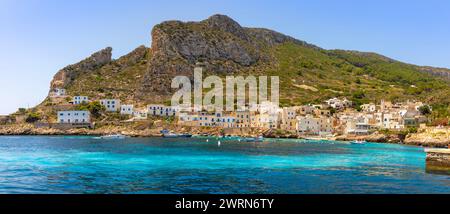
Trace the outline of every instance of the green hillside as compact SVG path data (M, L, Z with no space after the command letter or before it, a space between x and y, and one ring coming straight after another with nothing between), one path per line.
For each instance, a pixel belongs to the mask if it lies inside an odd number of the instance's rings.
M390 59L379 54L340 50L326 50L267 29L241 27L237 22L223 15L215 15L202 22L165 22L156 26L152 33L153 39L151 48L140 47L129 54L116 60L107 61L104 57L112 55L107 52L96 56L108 63L92 66L88 64L74 65L57 73L53 82L64 85L70 95L87 95L94 99L109 98L117 98L125 102L143 106L149 103L167 103L171 96L170 81L175 75L190 75L196 62L200 61L208 63L206 75L211 74L222 76L231 75L267 75L280 77L281 105L285 106L309 103L319 103L326 99L334 97L348 97L357 105L370 102L378 102L382 99L393 101L417 100L432 104L435 110L435 117L447 117L450 113L450 82L444 78L449 70L415 66ZM89 62L97 60L84 60Z

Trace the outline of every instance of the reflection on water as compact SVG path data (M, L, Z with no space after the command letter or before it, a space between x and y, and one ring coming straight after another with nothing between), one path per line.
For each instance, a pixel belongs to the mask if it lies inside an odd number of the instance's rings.
M353 145L343 142L272 139L262 143L240 142L236 139L221 139L222 145L217 147L217 139L211 137L207 143L205 138L179 139L149 138L135 138L119 140L101 140L88 137L0 137L0 193L450 193L450 176L438 174L427 174L425 168L425 154L422 148L402 145L378 144Z

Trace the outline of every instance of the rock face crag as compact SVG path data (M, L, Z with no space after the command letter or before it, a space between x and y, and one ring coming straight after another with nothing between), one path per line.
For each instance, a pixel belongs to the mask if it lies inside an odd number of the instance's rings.
M197 62L203 62L205 66L205 70L220 74L229 74L254 65L258 63L267 63L271 62L270 54L265 51L264 48L287 42L292 42L304 45L307 45L307 43L273 31L265 29L244 28L235 21L224 15L214 15L204 21L198 22L167 21L155 26L152 32L152 42L151 51L152 55L147 73L143 80L141 92L144 97L149 92L155 91L159 94L168 94L171 92L170 87L170 82L172 78L178 75L182 75L192 77L193 69Z
M108 47L104 49L97 52L93 54L89 57L76 64L70 65L62 69L56 73L51 83L50 90L57 88L64 88L71 83L81 74L87 72L92 71L111 62L112 58L112 47Z

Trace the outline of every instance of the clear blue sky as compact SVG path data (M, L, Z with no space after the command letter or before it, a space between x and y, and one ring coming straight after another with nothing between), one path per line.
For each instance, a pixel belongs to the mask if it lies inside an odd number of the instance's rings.
M115 59L142 44L150 46L150 31L154 25L165 20L202 20L213 14L219 13L228 15L245 26L270 28L328 49L347 49L376 52L403 61L416 64L450 68L450 2L445 0L429 0L425 1L405 0L390 1L386 0L339 0L280 1L244 0L149 1L127 0L74 0L70 1L52 0L0 0L0 82L1 86L0 99L0 114L11 113L19 107L31 107L41 101L47 94L50 80L57 71L67 65L75 63L96 51L108 46L112 46Z

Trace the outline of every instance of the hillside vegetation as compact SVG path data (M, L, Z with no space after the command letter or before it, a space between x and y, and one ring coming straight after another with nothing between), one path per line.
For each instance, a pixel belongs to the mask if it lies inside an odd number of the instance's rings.
M116 60L110 60L110 50L106 49L100 54L95 54L78 65L72 65L60 71L52 82L52 88L64 86L70 95L86 95L93 99L110 98L119 98L124 103L130 103L143 106L149 103L166 103L170 98L173 91L170 87L171 79L177 75L186 75L192 78L193 69L196 62L204 62L207 73L221 76L232 75L268 75L280 77L281 104L285 106L319 102L332 97L346 97L358 104L378 101L382 99L394 101L418 100L433 104L435 117L449 117L450 84L447 78L450 70L411 65L394 60L378 54L340 50L327 50L267 29L241 27L238 23L226 16L215 15L201 22L188 22L172 21L160 23L152 31L152 48L141 46L129 54Z

